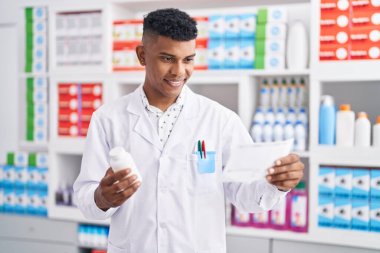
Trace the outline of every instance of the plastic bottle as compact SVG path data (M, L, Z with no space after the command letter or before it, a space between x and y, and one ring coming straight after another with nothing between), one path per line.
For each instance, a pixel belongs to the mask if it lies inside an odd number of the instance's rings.
M296 121L300 121L306 126L307 126L308 120L306 110L305 108L301 107L296 117Z
M263 142L263 127L261 123L256 121L254 121L251 128L250 134L253 139L253 140L255 143L259 143Z
M286 116L286 121L290 121L293 124L295 124L296 120L296 114L294 108L289 108L289 109Z
M296 98L296 105L297 107L301 107L304 106L305 102L305 81L302 77L300 80L299 86L297 87Z
M295 127L294 131L295 139L294 137L295 141L294 150L297 151L305 151L306 149L306 130L305 126L301 121L297 121Z
M278 107L279 99L279 85L277 80L276 77L273 81L271 88L271 107L275 109Z
M284 77L282 80L282 83L280 87L280 91L279 94L280 92L279 105L280 107L284 107L287 106L287 81Z
M341 104L340 109L337 113L336 124L336 144L337 146L346 147L351 147L354 145L355 123L355 115L353 111L351 111L351 108L349 104Z
M296 95L297 89L296 82L294 78L293 79L292 77L290 86L288 86L288 106L291 107L295 107L296 105Z
M119 171L120 170L128 168L131 169L131 173L129 174L130 176L134 175L138 176L136 180L142 182L142 179L140 174L137 169L137 167L132 157L129 153L125 151L123 147L115 147L109 152L110 160L110 165L114 171L115 172Z
M260 106L267 107L269 107L270 103L270 88L267 79L264 79L261 87L260 94Z
M373 129L373 146L376 147L380 147L380 116L378 116L376 122L376 124L374 124Z
M285 116L284 112L282 108L278 108L275 115L275 122L279 122L282 125L284 125L286 120L285 117Z
M278 121L276 121L273 128L273 140L276 141L280 141L284 140L284 129L282 124Z
M355 146L360 147L368 147L370 146L371 132L371 126L367 113L363 112L358 112L358 117L355 122Z
M284 140L293 139L294 139L294 129L293 125L290 121L286 121L284 129ZM292 149L293 150L294 148L294 143Z
M263 110L261 108L257 108L254 116L253 121L258 123L260 124L264 124L265 120L265 118Z
M324 145L333 145L335 144L335 140L336 118L336 113L333 96L326 95L322 97L319 115L319 144Z
M266 113L265 116L265 120L267 123L268 121L270 125L273 125L275 121L275 116L272 108L269 108Z
M272 124L269 124L271 123L267 121L264 123L263 130L263 141L266 142L272 142L273 140L273 131Z
M305 184L302 180L291 192L288 196L288 200L289 214L288 218L289 220L289 226L292 231L299 232L307 232L308 228L308 199L307 192L305 188Z
M287 51L286 58L287 68L294 70L306 69L308 64L308 43L307 32L305 26L302 21L297 20L290 25L287 41Z

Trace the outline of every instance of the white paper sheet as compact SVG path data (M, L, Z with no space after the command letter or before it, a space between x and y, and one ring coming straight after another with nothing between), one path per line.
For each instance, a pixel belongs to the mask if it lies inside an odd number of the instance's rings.
M263 143L257 143L250 145L239 146L231 150L231 155L223 172L223 182L249 182L264 179L267 173L267 169L273 166L276 160L289 154L291 150L293 142L293 139L284 141Z

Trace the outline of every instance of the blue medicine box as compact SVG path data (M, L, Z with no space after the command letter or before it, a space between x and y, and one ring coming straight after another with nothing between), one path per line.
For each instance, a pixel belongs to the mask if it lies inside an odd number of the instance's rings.
M369 200L370 190L370 171L367 169L354 169L353 171L352 186L352 199L355 200Z
M246 69L252 69L254 68L254 64L255 50L254 43L255 43L253 38L251 39L247 38L249 39L240 39L239 59L239 68Z
M239 59L240 55L239 48L240 50L239 40L237 39L226 39L224 43L224 50L225 54L224 61L224 68L227 69L234 69L238 68L239 64Z
M332 197L334 196L335 184L335 169L330 167L320 167L319 171L318 180L318 188L319 196Z
M318 226L323 227L332 227L334 223L334 201L332 197L323 197L319 196L318 203Z
M380 201L375 201L370 203L370 230L374 232L380 232Z
M224 38L225 38L232 39L230 38L238 39L240 34L240 19L239 15L226 15L224 20L225 30Z
M224 59L224 44L222 39L212 39L209 41L208 50L208 65L209 69L220 69L223 67Z
M251 13L247 14L241 14L240 17L240 38L249 38L254 39L256 34L256 23L257 17L255 14Z
M372 169L371 172L371 186L370 191L371 201L377 200L377 202L380 202L380 169Z
M212 39L220 39L224 37L225 29L225 25L224 16L220 15L213 15L209 17L209 38Z
M351 227L351 200L347 198L335 198L334 203L334 227L342 229L350 229Z
M368 200L367 201L359 200L353 200L352 203L352 220L351 225L352 229L357 230L359 230L368 231L370 226L369 218L370 214L370 208Z
M352 188L352 170L350 169L342 169L340 168L335 170L335 196L339 198L351 198Z

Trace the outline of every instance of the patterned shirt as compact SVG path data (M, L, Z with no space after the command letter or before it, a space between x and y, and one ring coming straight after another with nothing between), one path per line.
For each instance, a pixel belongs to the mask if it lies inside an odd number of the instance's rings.
M163 145L165 145L179 116L183 108L187 89L189 89L184 85L180 94L174 103L164 112L158 108L154 106L150 105L145 93L141 86L141 96L143 104L153 125L157 128L157 132L160 140Z

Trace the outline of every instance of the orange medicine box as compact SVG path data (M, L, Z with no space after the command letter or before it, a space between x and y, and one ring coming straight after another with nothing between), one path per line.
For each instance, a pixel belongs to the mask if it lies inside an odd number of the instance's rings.
M378 9L379 10L374 10L366 12L356 11L352 13L352 17L351 24L352 22L352 27L361 26L376 26L380 27L380 10Z
M79 130L79 134L82 136L86 136L87 134L90 122L89 121L87 122L82 122L81 124L81 128Z
M349 55L349 45L345 45L333 44L325 45L321 44L320 47L319 57L321 61L328 60L347 60Z
M351 0L351 3L353 11L367 11L380 10L380 1L378 0Z
M101 97L102 93L102 85L100 84L82 84L81 87L81 92L82 96L85 95L91 95L97 97Z
M349 0L321 0L320 7L321 13L324 12L340 13L342 14L344 13L349 14L351 6L351 1Z
M327 27L334 26L338 28L343 28L343 29L348 27L350 23L350 17L349 13L345 14L340 14L328 12L329 13L321 13L320 22L321 29L322 27Z
M380 59L380 47L379 43L357 43L351 45L350 56L351 60L369 60Z
M59 122L58 127L58 135L63 136L78 136L79 132L79 130L77 124L72 124L68 122Z
M58 88L58 92L60 96L63 95L68 95L74 97L76 97L78 93L78 85L74 84L66 83L61 83L63 84L59 84Z
M366 26L362 27L353 27L351 30L350 38L352 44L359 43L379 43L380 39L380 27Z
M345 44L349 43L349 31L350 31L348 27L343 29L342 28L338 28L335 26L331 26L333 27L323 27L320 32L320 43L323 44L329 44L334 43L341 44Z
M102 103L101 99L97 99L96 97L95 99L91 98L93 99L82 100L82 109L90 109L95 110L100 107L100 106Z
M91 119L92 115L94 111L95 110L89 109L83 109L81 113L80 117L82 124L85 122L89 123Z
M77 110L75 111L68 109L64 109L60 108L59 110L58 117L58 121L63 122L69 122L73 124L77 124L79 119Z
M69 96L64 96L59 98L59 108L68 108L72 110L77 110L78 108L78 100L75 96L75 98L73 98Z

